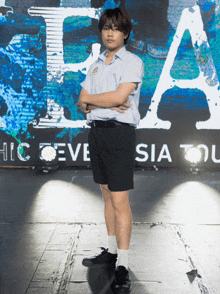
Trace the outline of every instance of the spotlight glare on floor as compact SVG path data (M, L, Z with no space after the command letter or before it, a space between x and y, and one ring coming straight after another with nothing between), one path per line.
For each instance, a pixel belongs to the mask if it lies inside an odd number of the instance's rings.
M190 162L194 164L196 164L200 162L202 158L202 153L199 148L191 147L193 148L188 148L186 151L185 155L185 159Z

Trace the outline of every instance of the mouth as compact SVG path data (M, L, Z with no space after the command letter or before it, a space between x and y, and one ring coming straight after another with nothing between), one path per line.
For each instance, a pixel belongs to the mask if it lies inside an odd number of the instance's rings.
M107 43L113 43L115 41L111 39L109 39L108 38Z

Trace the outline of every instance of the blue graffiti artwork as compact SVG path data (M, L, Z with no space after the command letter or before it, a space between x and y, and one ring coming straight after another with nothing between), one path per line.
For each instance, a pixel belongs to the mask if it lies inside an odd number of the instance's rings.
M58 104L63 110L63 116L69 120L80 120L84 119L83 115L77 109L76 104L80 91L80 84L85 77L85 74L79 71L74 73L70 72L66 73L62 84L51 81L48 87L47 74L46 37L46 25L43 17L31 17L27 10L33 5L48 7L60 6L60 2L54 5L56 1L51 1L47 4L46 2L42 3L34 1L27 1L23 4L12 0L5 3L12 6L1 7L2 17L0 17L0 73L0 104L0 129L18 139L22 134L26 134L26 138L32 138L28 130L29 123L34 126L38 125L40 118L45 117L50 121L43 126L48 127L59 127L59 117L55 124L51 124L51 114ZM63 47L65 63L74 63L82 61L88 57L90 53L86 52L88 45L98 41L97 36L84 28L90 27L91 22L91 18L87 17L76 17L72 16L64 20L63 31ZM60 138L68 132L71 138L84 130L69 128L67 123L65 131L61 125L61 130L59 135ZM114 1L109 0L105 3L104 8L112 8L116 6ZM47 102L48 98L54 101L55 105L52 103L49 107ZM48 88L50 92L48 95Z
M1 113L0 126L6 133L15 137L19 138L19 134L26 133L28 125L27 122L34 118L37 111L45 106L46 101L42 98L40 94L46 82L46 65L45 52L42 48L42 43L40 37L40 25L36 21L32 23L27 19L16 16L15 18L11 12L0 18L1 24L0 43L1 41L0 54L0 66L1 70L0 81Z
M215 112L215 108L206 96L210 93L193 85L187 89L183 82L196 80L201 74L205 77L204 81L211 87L217 86L220 73L219 33L220 29L219 2L215 1L200 0L196 6L194 1L158 0L148 1L148 5L142 0L136 2L128 1L83 1L77 6L77 1L71 6L69 1L26 1L23 5L18 0L5 1L5 6L0 7L2 15L0 19L0 129L17 140L22 136L28 139L35 138L30 129L57 128L56 137L60 139L68 135L70 140L86 130L85 117L78 109L76 105L81 89L80 84L84 79L89 66L103 49L97 27L98 19L103 9L121 6L127 9L132 18L133 29L128 49L141 57L145 65L145 75L141 92L140 109L142 119L139 128L149 128L170 129L170 123L164 123L158 116L164 117L163 111L171 111L179 102L183 110L209 109L210 114ZM197 31L190 22L190 17L201 24L201 31ZM197 128L213 129L213 121L206 125L199 122ZM165 88L162 81L165 74L170 80ZM184 25L189 18L189 25ZM196 38L199 32L201 39ZM50 17L54 21L51 26Z

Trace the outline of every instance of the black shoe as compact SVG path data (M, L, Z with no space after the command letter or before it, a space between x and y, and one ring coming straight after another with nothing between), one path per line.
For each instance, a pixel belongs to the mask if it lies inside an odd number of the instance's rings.
M90 268L102 267L106 266L110 264L115 264L117 259L117 254L112 254L107 251L109 250L102 247L101 246L102 251L101 254L98 255L93 257L88 258L84 258L82 262L83 265Z
M129 294L131 291L131 281L129 277L129 273L127 269L123 266L118 266L115 271L115 276L114 289L114 293L117 294Z

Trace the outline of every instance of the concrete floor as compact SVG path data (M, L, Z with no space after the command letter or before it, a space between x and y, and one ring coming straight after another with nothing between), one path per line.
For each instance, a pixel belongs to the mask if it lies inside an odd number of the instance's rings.
M108 285L109 280L108 271L104 270L89 270L81 265L82 259L100 252L100 246L107 247L106 229L104 224L103 203L99 187L93 181L91 171L87 170L61 170L48 174L38 174L32 169L0 169L0 251L0 294L65 294L97 294L112 293ZM220 293L220 172L204 172L200 174L188 174L174 169L165 171L135 171L135 190L130 192L130 201L133 214L133 227L129 259L130 274L132 281L132 294L155 294Z

